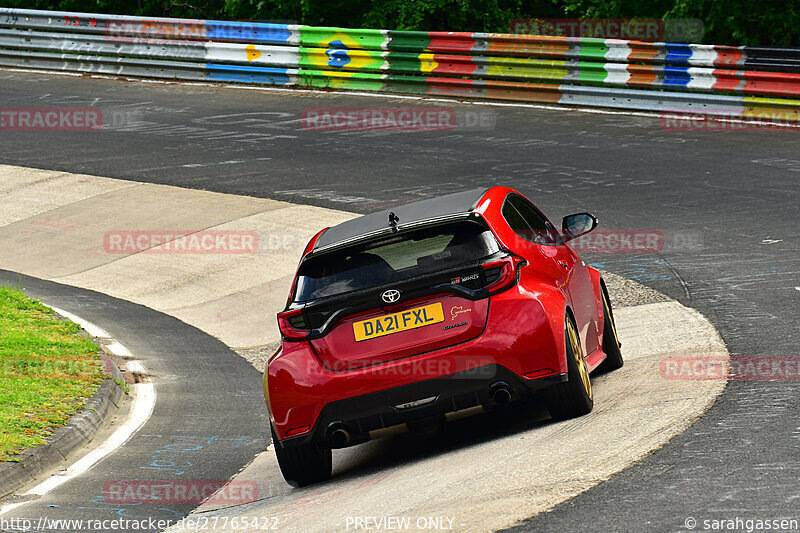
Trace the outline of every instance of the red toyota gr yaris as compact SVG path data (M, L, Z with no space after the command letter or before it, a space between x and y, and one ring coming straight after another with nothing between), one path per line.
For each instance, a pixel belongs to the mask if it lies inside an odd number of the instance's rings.
M276 455L285 480L296 487L330 478L332 450L400 431L426 427L539 392L555 420L587 414L594 407L589 373L601 367L610 371L623 365L607 290L598 271L587 266L566 242L595 228L598 220L586 212L565 217L559 232L538 208L515 190L500 186L442 196L363 216L321 231L306 245L285 310L277 315L283 346L269 361L263 383Z

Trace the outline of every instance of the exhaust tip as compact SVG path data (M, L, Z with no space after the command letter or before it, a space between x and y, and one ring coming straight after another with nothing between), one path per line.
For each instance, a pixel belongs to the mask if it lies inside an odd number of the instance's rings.
M508 383L504 382L498 382L493 384L490 390L490 395L493 400L499 405L504 405L510 402L512 398L512 394L511 389Z
M342 448L348 445L351 441L351 434L343 424L334 424L328 430L328 439L329 443L332 448Z

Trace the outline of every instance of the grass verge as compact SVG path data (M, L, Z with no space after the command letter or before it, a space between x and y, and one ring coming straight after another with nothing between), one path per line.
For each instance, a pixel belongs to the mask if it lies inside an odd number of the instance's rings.
M83 407L105 377L98 347L92 341L81 335L79 325L58 318L53 311L36 300L29 299L20 291L0 286L0 462L13 461L20 451L45 443L45 437L67 422L70 416Z

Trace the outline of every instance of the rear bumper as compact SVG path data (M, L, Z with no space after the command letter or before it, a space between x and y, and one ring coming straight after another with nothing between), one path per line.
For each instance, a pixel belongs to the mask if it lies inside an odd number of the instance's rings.
M557 374L533 380L523 379L500 365L492 364L448 375L329 403L324 406L312 430L307 433L280 441L283 446L292 446L314 441L328 445L330 428L344 428L353 436L353 445L367 440L380 430L444 417L451 413L465 412L471 408L491 403L493 390L500 385L510 390L512 400L520 399L554 384L566 381L567 374Z
M488 402L490 386L497 381L505 381L512 385L515 395L520 395L562 380L561 375L567 372L563 340L563 317L545 313L542 303L516 287L492 297L486 328L478 338L454 346L359 369L338 372L321 365L308 341L284 342L282 348L270 361L264 377L264 390L271 422L280 441L301 443L311 439L327 438L328 424L338 421L353 425L348 431L360 433L439 415ZM412 409L398 409L394 406L436 397L431 404Z

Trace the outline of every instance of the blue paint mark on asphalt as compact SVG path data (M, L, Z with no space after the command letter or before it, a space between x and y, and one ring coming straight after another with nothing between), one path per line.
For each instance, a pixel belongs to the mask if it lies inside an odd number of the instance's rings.
M148 464L141 465L137 468L150 472L155 471L156 475L167 476L180 476L196 465L193 461L200 458L198 454L206 461L211 456L217 455L226 456L231 448L239 448L248 442L251 436L231 437L174 435L166 437L170 441L162 445L152 453ZM78 506L77 509L96 510L102 510L112 512L116 515L128 518L167 518L171 519L182 518L185 514L173 509L166 507L153 508L149 506L140 510L145 514L136 515L136 506L144 505L144 501L125 503L109 500L105 490L100 494L93 497L88 506ZM158 510L163 513L158 515Z
M614 258L604 257L600 260L594 260L594 258L606 254L583 254L584 258L595 268L609 270L615 273L642 283L646 282L661 281L667 281L675 279L671 271L666 268L667 262L657 257L641 257L634 259L629 256L627 257Z

